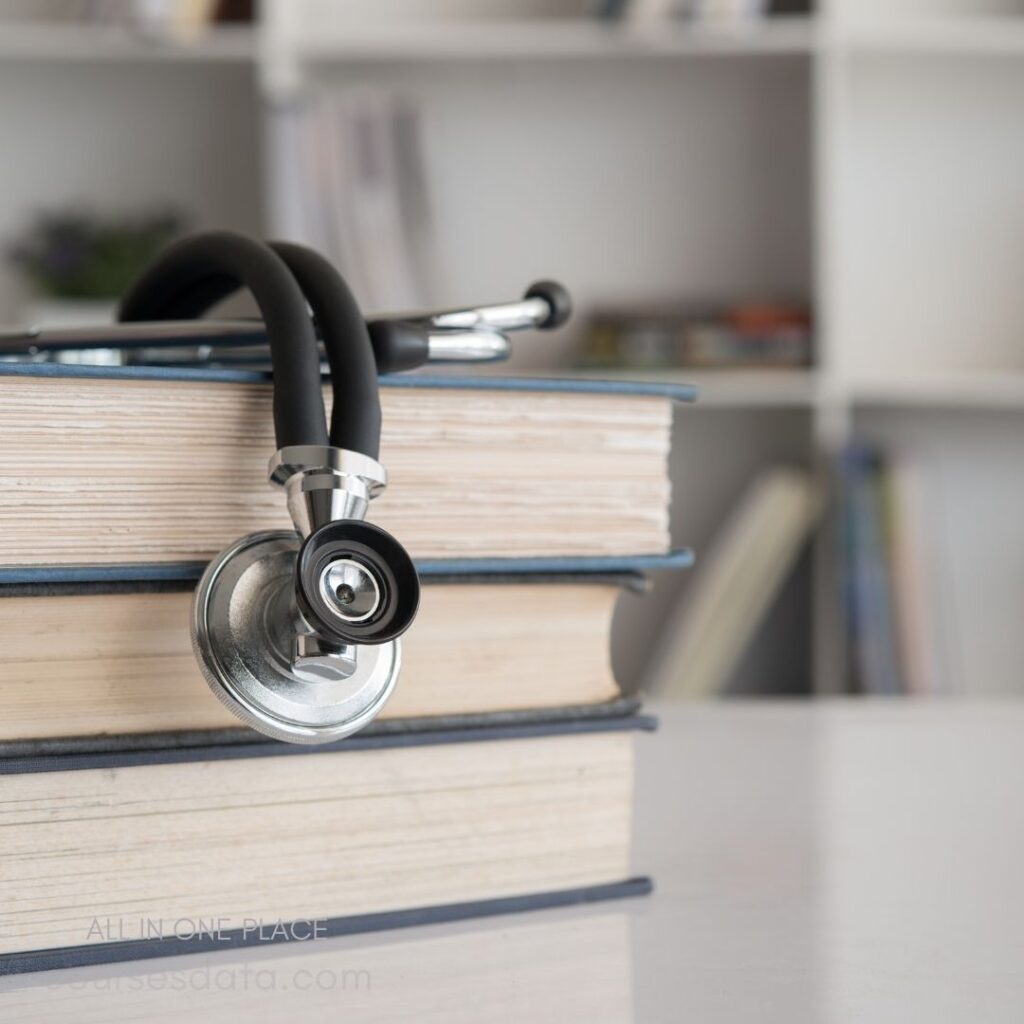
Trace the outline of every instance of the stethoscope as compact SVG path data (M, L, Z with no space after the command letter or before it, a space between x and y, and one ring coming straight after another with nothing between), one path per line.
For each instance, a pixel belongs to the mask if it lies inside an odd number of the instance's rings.
M273 415L277 450L269 461L269 481L283 490L294 530L255 533L239 539L210 561L195 591L191 616L192 643L200 668L214 694L242 721L262 733L288 742L314 744L340 739L361 729L380 712L397 683L401 665L400 637L414 621L421 596L415 564L397 539L365 519L371 501L385 489L388 477L379 459L381 420L378 373L408 370L457 352L484 359L507 348L506 330L559 327L571 312L565 289L546 281L533 286L520 301L503 305L366 322L344 280L328 261L308 248L289 243L266 243L227 231L193 235L170 246L145 270L122 301L119 319L140 337L161 337L155 324L191 322L241 287L251 292L263 321L273 372ZM330 430L325 420L317 331L326 353L333 396Z

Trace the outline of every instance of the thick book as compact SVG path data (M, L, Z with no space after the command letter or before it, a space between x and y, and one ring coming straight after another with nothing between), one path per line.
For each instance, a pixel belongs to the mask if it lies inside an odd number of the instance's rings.
M290 527L282 496L266 483L267 461L274 450L269 377L242 370L75 366L0 363L0 567L204 562L237 538L253 531ZM382 459L391 480L385 493L372 504L370 518L396 535L416 559L654 555L668 552L669 454L673 402L693 398L693 389L663 385L406 375L384 379Z
M653 720L637 715L443 730L417 730L353 737L319 749L267 742L232 745L0 759L0 815L5 827L0 856L0 972L4 974L342 934L646 893L651 883L632 873L630 844L635 731L653 727Z
M193 579L170 579L46 581L0 583L0 707L0 747L34 740L226 730L239 723L207 688L191 648L189 626ZM540 572L448 574L425 569L420 614L403 641L403 670L398 686L381 714L385 720L534 710L600 704L620 697L609 659L612 617L622 589L641 589L644 576L620 569L616 572L584 571L557 574ZM657 560L660 565L686 564L686 553Z

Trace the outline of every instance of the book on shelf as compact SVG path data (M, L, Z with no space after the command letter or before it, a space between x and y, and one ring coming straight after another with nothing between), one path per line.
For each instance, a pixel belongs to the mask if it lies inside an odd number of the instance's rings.
M920 695L952 692L947 663L950 642L939 624L943 621L942 555L943 543L935 516L938 495L923 466L912 458L904 455L890 454L883 459L883 470L888 479L890 521L889 530L889 557L896 631L904 688L910 694Z
M276 143L273 158L281 197L279 234L323 252L340 270L365 308L400 310L429 307L435 290L439 257L434 244L431 200L421 136L419 109L412 99L389 90L365 86L328 91L275 107L270 112L269 130Z
M849 689L870 694L932 694L952 691L948 661L954 630L948 629L947 589L940 584L943 539L937 535L937 496L924 468L911 458L859 441L847 447L841 459L843 550L843 590L846 621Z
M880 453L864 445L849 445L843 456L844 510L847 604L850 635L853 641L850 653L854 686L867 694L896 694L904 690L900 664L891 571L891 513L889 489Z
M254 0L81 0L67 7L70 16L84 22L123 28L149 36L188 40L218 24L236 24L253 22L255 14Z
M905 691L899 652L891 569L891 515L890 494L880 452L867 446L851 444L843 454L842 461L846 606L850 639L849 661L853 685L856 690L875 695L894 695Z
M596 8L596 17L649 24L676 21L702 26L741 26L759 21L772 16L810 13L807 0L622 0L618 2L607 0Z
M598 311L592 316L586 332L582 356L585 367L615 367L635 369L688 368L699 369L804 368L813 361L811 315L807 307L799 304L748 302L725 307L697 307L677 309L642 308Z
M807 470L790 466L777 466L763 471L752 483L711 541L688 589L681 594L660 631L660 643L652 659L650 681L651 691L668 696L704 697L719 696L727 692L730 678L771 605L793 570L815 529L824 505L821 489Z

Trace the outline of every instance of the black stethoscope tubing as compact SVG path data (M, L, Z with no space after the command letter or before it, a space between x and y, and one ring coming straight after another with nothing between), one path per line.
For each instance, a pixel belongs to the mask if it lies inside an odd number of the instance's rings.
M379 458L381 417L377 369L368 329L356 302L342 277L326 259L301 245L281 242L268 244L233 232L209 232L182 240L166 249L132 286L122 302L118 318L123 321L195 319L243 286L251 292L266 325L274 379L274 422L277 447L328 444ZM319 354L310 309L319 326L330 368L333 400L331 426L328 433L322 397Z

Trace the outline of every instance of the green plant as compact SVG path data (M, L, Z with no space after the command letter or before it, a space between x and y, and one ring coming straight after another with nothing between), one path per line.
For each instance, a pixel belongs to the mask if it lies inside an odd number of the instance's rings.
M138 273L166 243L181 231L184 222L180 216L170 211L114 219L72 209L41 213L32 227L10 250L10 259L40 293L48 296L79 299L109 299L120 296Z

